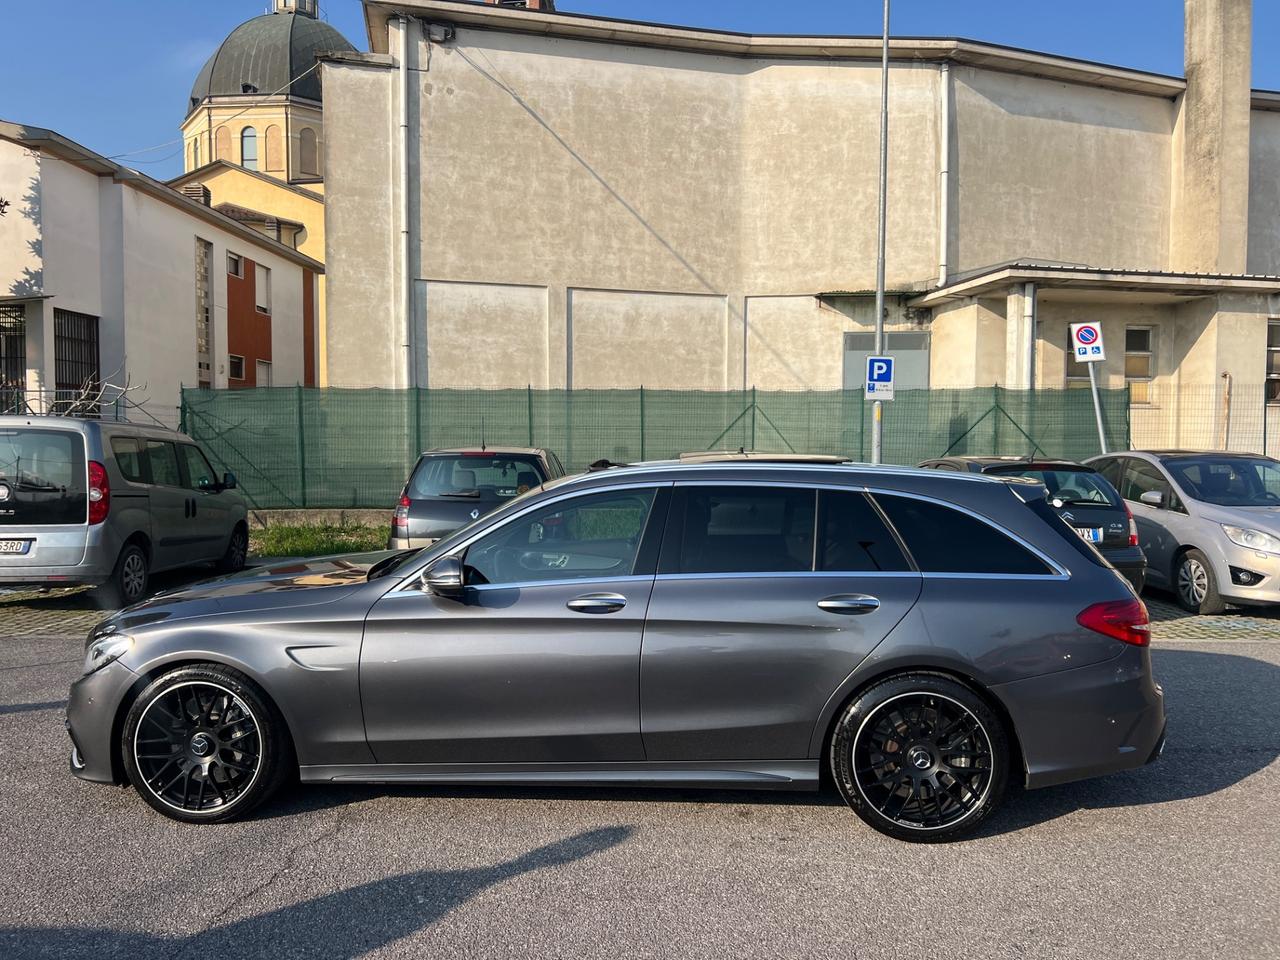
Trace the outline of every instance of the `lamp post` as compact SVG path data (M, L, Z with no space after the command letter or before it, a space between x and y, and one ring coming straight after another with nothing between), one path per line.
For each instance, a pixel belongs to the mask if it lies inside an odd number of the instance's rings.
M884 0L882 42L882 70L881 99L877 270L875 306L875 356L883 356L885 351L884 312L885 308L885 278L887 206L888 152L888 80L890 13L890 0ZM879 465L882 461L883 402L877 398L873 403L872 448L871 462Z

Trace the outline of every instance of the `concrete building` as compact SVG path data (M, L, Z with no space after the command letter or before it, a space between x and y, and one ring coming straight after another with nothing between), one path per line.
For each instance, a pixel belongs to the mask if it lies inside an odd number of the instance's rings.
M174 188L204 187L215 208L323 263L324 256L324 143L323 94L317 54L353 51L355 47L332 26L318 17L318 0L273 0L273 11L238 25L213 53L194 81L182 127L185 173L169 182ZM321 383L325 368L325 284L322 276L317 289L318 343Z
M873 324L880 39L751 36L444 0L364 0L371 53L325 57L330 384L823 389L860 385ZM1131 384L1135 402L1172 407L1191 385L1211 395L1223 374L1258 387L1280 368L1267 349L1280 342L1280 266L1280 93L1250 90L1251 9L1248 0L1187 0L1186 77L1177 78L966 40L899 39L892 41L888 267L890 350L903 360L905 385L1074 386L1086 372L1065 353L1069 322L1100 320L1109 343L1103 385Z
M4 408L44 409L79 392L84 384L129 382L138 389L129 398L161 422L176 423L181 387L202 385L218 388L316 383L315 293L323 265L238 220L146 176L104 158L48 130L0 121L0 400Z

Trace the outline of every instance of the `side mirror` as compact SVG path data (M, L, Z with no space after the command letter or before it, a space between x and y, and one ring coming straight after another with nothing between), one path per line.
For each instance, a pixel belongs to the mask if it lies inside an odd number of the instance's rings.
M462 595L464 588L462 564L457 557L445 556L439 558L426 568L421 575L420 584L422 590L445 598L455 598Z
M222 481L222 487L225 489L236 489L238 484L234 473L230 472L226 472L223 476Z
M1159 490L1146 491L1140 495L1140 502L1147 505L1158 508L1165 508L1165 494Z
M201 476L197 482L197 487L203 491L213 491L217 489L217 486L212 478Z

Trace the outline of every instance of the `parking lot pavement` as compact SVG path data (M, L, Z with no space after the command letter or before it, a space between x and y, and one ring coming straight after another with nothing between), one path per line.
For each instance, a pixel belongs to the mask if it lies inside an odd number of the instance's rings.
M976 839L943 846L912 846L888 840L863 827L832 795L567 790L295 788L243 823L201 828L175 824L150 811L130 790L80 783L67 773L62 713L68 684L79 672L87 611L69 610L63 627L31 626L12 600L0 625L0 957L478 957L898 957L909 955L984 957L1280 957L1280 638L1273 631L1201 641L1182 635L1156 641L1154 659L1170 712L1170 741L1163 760L1138 772L1015 796ZM1177 619L1158 628L1185 632Z

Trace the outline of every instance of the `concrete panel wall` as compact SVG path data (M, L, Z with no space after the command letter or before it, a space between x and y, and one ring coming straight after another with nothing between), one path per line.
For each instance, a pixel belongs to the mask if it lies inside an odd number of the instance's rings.
M972 269L1017 258L1151 269L1165 269L1169 258L1170 150L1175 111L1171 101L965 67L953 69L957 114L955 175L958 195L955 224L958 261L952 271Z
M424 298L422 337L418 344L427 351L427 383L433 387L496 387L529 385L542 389L549 385L547 289L529 286L428 281L419 284L419 296Z
M724 389L738 385L739 372L728 368L730 326L724 297L599 290L570 290L569 295L571 385L575 388L595 389L648 387L658 389Z
M100 269L85 269L98 266L101 260L99 177L65 161L46 156L41 164L42 210L44 226L45 284L48 291L56 294L56 308L102 316L102 277Z
M1248 271L1255 274L1280 275L1280 112L1254 110L1251 116L1251 143L1249 223L1248 246Z

